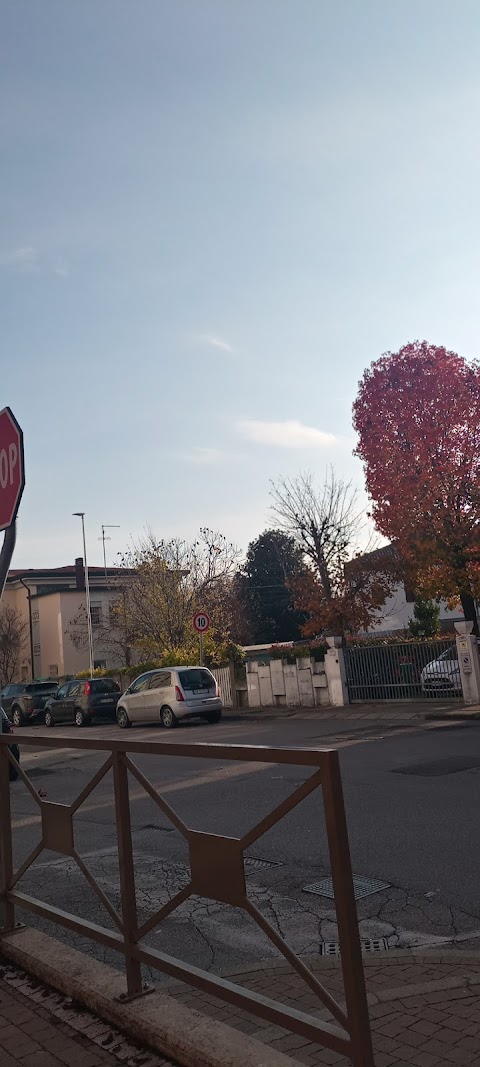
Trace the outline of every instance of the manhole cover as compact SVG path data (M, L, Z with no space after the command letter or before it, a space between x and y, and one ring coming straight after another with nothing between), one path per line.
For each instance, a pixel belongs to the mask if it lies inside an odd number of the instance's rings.
M260 870L265 870L278 867L282 864L277 862L264 860L251 857L244 857L244 865L247 871Z
M360 938L361 952L367 954L388 951L389 946L386 938ZM330 941L324 942L320 945L320 955L325 956L332 956L341 957L339 941Z
M379 881L363 878L353 877L353 883L355 900L358 900L386 889L390 888L390 883L386 883ZM325 878L319 882L307 886L303 888L303 892L314 894L332 899L335 899L332 878Z
M430 776L441 776L460 772L480 767L480 758L475 756L469 757L457 757L453 756L444 758L440 760L408 765L403 767L392 768L392 772L407 775Z

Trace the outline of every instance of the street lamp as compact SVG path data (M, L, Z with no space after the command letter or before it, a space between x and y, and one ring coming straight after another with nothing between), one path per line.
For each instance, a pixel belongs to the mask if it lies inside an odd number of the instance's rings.
M104 562L105 580L108 587L108 579L106 558L106 554L105 541L111 538L105 535L105 530L112 528L120 528L120 526L115 524L102 524L101 528L102 534L100 539L103 544L103 556Z
M82 527L83 543L85 582L86 599L87 621L88 636L89 658L90 676L93 677L94 666L93 649L93 638L90 599L89 577L86 550L85 526L84 522L85 512L77 512L72 515L81 518Z

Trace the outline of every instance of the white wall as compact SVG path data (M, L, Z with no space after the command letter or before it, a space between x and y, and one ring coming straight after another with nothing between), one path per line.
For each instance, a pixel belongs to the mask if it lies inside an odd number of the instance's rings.
M273 660L268 664L261 664L254 660L246 663L248 703L250 707L277 706L328 706L330 702L324 663L305 658L299 658L294 665L281 660Z
M407 602L403 583L400 583L378 612L377 621L369 627L369 632L383 632L407 629L409 621L414 618L414 603ZM460 605L453 610L449 609L445 601L440 601L440 622L450 622L453 631L455 621L463 621L463 615Z

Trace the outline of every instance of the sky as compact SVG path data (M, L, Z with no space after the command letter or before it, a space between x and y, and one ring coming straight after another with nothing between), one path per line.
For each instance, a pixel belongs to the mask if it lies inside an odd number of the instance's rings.
M3 0L0 13L0 407L9 404L25 432L26 480L14 567L65 565L81 554L81 529L74 511L85 511L89 564L101 563L101 524L111 524L108 561L149 527L160 537L192 537L201 525L219 530L242 548L271 523L269 481L310 470L322 483L327 465L363 490L363 471L354 451L351 409L362 373L372 360L417 338L443 344L471 359L480 352L480 7L474 0L227 0Z

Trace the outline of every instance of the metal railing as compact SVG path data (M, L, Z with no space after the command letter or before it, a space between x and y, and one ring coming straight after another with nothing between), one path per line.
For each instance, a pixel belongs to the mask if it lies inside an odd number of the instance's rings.
M127 991L124 999L138 997L144 990L140 966L144 964L350 1058L354 1067L373 1067L373 1056L338 752L330 749L294 749L203 743L146 742L107 738L33 736L0 735L0 900L4 915L3 934L15 930L15 907L21 908L120 953L125 959ZM244 851L318 788L322 789L328 845L336 906L346 1011L337 1002L248 897L244 869ZM192 895L231 905L249 915L336 1020L333 1025L176 959L146 944L144 939L169 915ZM314 772L286 798L239 839L190 829L132 760L135 754L310 767ZM128 777L132 776L184 838L189 848L190 874L188 884L141 924L138 919ZM120 879L121 915L117 912L76 849L72 817L111 769L112 773ZM45 848L73 858L113 922L114 930L81 918L20 891L17 884ZM21 741L22 746L84 750L106 753L106 760L71 805L50 802L40 795L7 746ZM18 869L14 869L9 774L12 764L38 807L41 818L41 840Z
M455 639L400 641L394 643L361 645L345 649L345 663L348 689L351 701L461 698L462 688Z

